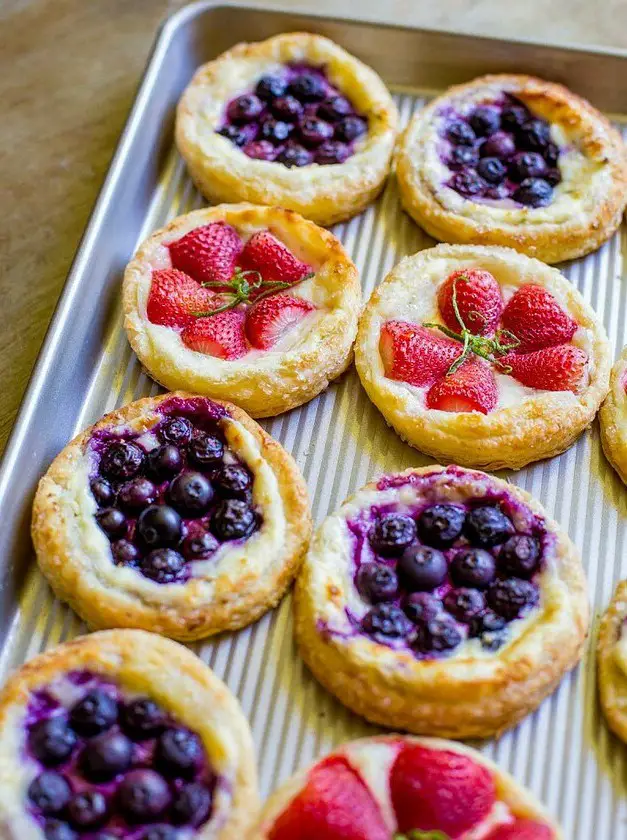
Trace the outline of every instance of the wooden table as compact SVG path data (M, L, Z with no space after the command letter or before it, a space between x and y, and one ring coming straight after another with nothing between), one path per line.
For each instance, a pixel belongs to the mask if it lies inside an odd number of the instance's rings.
M4 216L0 239L0 295L1 307L0 352L3 398L0 402L0 452L3 448L55 304L127 114L159 21L185 3L169 0L0 0L0 100L3 112L0 128L0 192ZM519 4L503 4L502 0L439 0L438 4L411 0L347 0L296 0L279 2L248 0L249 5L289 7L350 16L351 12L370 19L548 41L627 47L627 4L622 0L553 0L548 20L546 0L527 0Z

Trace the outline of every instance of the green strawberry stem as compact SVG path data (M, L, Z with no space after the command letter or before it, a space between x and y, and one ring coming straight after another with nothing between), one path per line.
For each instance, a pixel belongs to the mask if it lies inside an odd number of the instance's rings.
M237 307L241 303L253 303L251 296L252 292L259 292L254 299L255 303L275 293L295 286L297 283L289 283L278 281L266 281L258 271L243 271L237 266L233 277L227 282L208 281L201 284L205 288L212 288L221 290L225 294L231 295L231 299L224 304L210 311L191 313L196 317L210 317ZM299 283L314 275L310 273L302 278ZM253 282L249 282L248 277L258 278Z
M408 834L395 834L393 840L451 840L445 833L436 830L432 831L423 831L414 829L406 833Z

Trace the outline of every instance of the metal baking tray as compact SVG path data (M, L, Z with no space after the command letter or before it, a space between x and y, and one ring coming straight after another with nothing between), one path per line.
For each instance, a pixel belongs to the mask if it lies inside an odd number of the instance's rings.
M120 285L123 268L140 240L171 217L202 205L172 144L174 105L196 67L240 40L258 40L280 32L300 29L326 34L376 68L395 93L404 123L436 91L489 71L523 71L562 81L617 118L627 102L627 54L587 51L255 9L201 2L184 8L164 24L158 36L135 103L60 300L6 450L0 474L0 677L32 655L86 630L74 614L56 601L35 566L29 535L30 505L37 481L55 455L76 432L112 408L158 391L132 354L122 328ZM598 710L595 675L595 626L582 664L536 712L498 740L481 744L483 750L539 796L563 825L568 840L625 840L627 836L627 751L608 732ZM295 770L338 743L376 730L347 711L317 684L296 655L291 634L290 597L247 630L195 645L195 649L239 697L253 729L264 796ZM351 371L309 404L263 424L295 457L308 481L315 519L319 521L352 491L376 474L430 462L389 430ZM627 492L602 456L596 424L565 455L504 476L536 495L569 532L584 556L595 615L606 606L616 580L627 575ZM398 259L433 243L401 210L393 178L375 206L336 230L362 272L364 299ZM562 268L602 317L615 349L627 342L627 276L621 263L627 248L625 228L595 254Z

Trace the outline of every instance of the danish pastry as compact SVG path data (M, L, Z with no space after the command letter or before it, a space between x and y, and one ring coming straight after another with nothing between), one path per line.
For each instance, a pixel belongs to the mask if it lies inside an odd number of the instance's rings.
M387 840L391 837L472 840L560 840L564 835L531 794L495 764L472 748L438 739L394 735L366 738L344 744L309 768L300 772L274 793L262 809L258 823L249 835L250 840L319 840Z
M326 227L361 212L380 192L387 176L396 135L398 115L389 91L375 72L327 38L308 33L281 34L259 43L241 43L199 69L179 101L176 123L176 143L199 190L212 202L246 201L289 208Z
M601 621L598 642L598 678L601 706L611 730L627 744L627 581L623 581L618 584L611 602Z
M201 660L181 645L140 630L104 631L75 640L30 661L8 681L0 695L0 834L4 840L178 840L194 837L200 840L237 840L250 826L257 802L255 763L250 730L236 699Z
M296 573L309 540L311 526L306 485L292 457L239 408L180 392L136 401L108 415L78 436L59 454L40 483L34 502L32 532L39 565L57 595L94 628L131 627L151 630L181 640L191 640L249 625L278 603Z
M360 305L360 287L357 271L337 238L291 211L243 204L199 210L177 218L145 241L126 269L123 287L125 326L132 347L151 376L170 390L184 389L212 397L231 400L255 417L273 416L314 398L350 365Z
M432 466L385 476L361 489L323 522L313 540L296 585L295 632L301 655L318 680L346 706L374 723L411 732L457 738L482 738L499 734L532 712L579 660L587 631L588 609L585 580L579 557L571 541L526 492L484 473L451 467Z
M627 484L627 347L625 347L621 355L612 368L610 379L610 390L601 408L599 415L602 446L606 456L623 481Z
M575 258L596 250L619 226L627 198L627 158L621 136L592 105L560 85L523 75L488 75L450 89L413 118L399 142L397 157L398 182L404 209L431 235L444 242L510 246L525 254L552 263Z
M593 419L609 387L610 349L606 334L595 313L559 271L507 248L441 245L402 260L374 292L361 317L356 346L356 366L364 388L390 425L410 444L439 460L492 469L507 467L518 469L530 462L558 454L570 446Z

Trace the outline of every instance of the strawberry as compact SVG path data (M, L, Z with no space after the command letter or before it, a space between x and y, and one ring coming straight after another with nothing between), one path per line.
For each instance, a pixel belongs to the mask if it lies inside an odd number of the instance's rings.
M410 745L402 749L394 762L390 775L390 786L392 802L400 831L405 833L413 829L427 831L439 830L453 839L465 834L484 820L490 812L495 801L495 785L490 771L468 757L451 751L430 749L420 745Z
M246 334L252 346L260 349L267 350L273 347L283 336L290 329L298 323L310 312L316 308L313 304L304 299L283 294L267 296L255 304L248 310L246 324Z
M571 344L563 344L556 347L550 347L527 353L509 353L500 360L504 364L508 365L512 368L511 375L524 385L533 388L554 391L571 391L576 392L582 381L585 373L588 357L585 351Z
M173 267L182 270L200 282L227 282L233 275L236 262L242 251L243 245L235 228L224 222L214 222L194 229L168 246Z
M553 832L547 825L528 819L517 819L515 823L498 827L493 832L489 834L486 840L552 840L554 836Z
M427 393L426 402L428 408L451 412L467 412L476 411L486 414L493 410L497 406L498 396L497 385L492 371L488 365L477 359L468 359L453 373L445 376L434 384Z
M461 269L452 273L438 290L438 306L444 323L452 330L459 333L462 327L453 307L453 286L455 286L456 301L459 312L466 328L474 334L493 334L503 311L503 304L499 285L490 272L477 269Z
M241 259L241 265L244 270L255 271L260 273L265 282L279 282L291 284L298 282L313 272L310 266L296 258L287 247L267 230L258 232L251 237L244 247Z
M538 285L529 284L520 288L509 301L503 312L502 326L513 333L520 340L519 353L562 344L570 342L578 327L578 323L565 312L550 292Z
M387 321L381 329L379 348L386 376L392 379L403 381L416 386L425 386L430 385L445 374L462 351L461 344L448 339L429 329L405 321Z
M360 777L344 758L332 756L318 764L309 774L305 785L278 818L268 833L269 840L346 840L389 840L390 834L386 827L378 806Z
M231 309L212 316L195 319L194 323L186 327L181 334L182 341L190 349L219 358L231 360L236 359L246 354L249 350L244 331L245 312L235 309Z
M147 306L147 316L152 323L172 327L183 327L194 322L195 318L193 313L210 310L217 307L221 302L220 298L214 292L204 288L184 272L173 269L166 269L153 271Z

